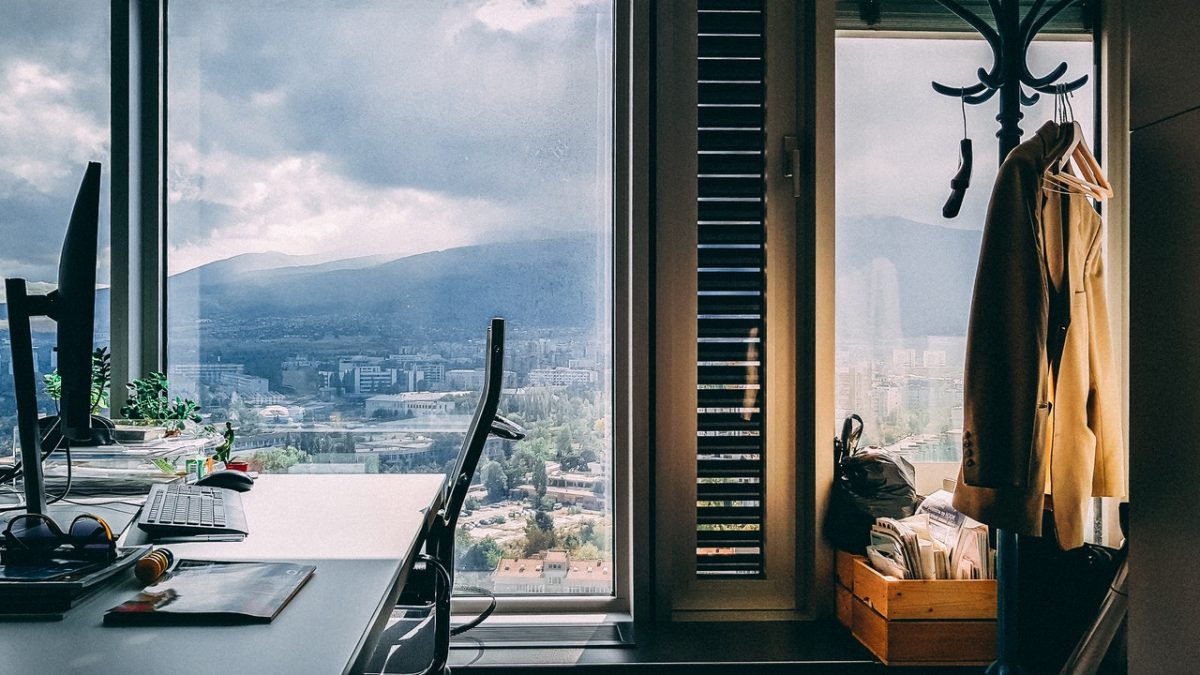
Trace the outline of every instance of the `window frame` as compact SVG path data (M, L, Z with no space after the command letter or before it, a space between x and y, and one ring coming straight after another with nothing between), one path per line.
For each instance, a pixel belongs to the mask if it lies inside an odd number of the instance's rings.
M605 612L616 618L632 614L638 619L671 619L671 578L655 564L662 554L655 488L671 481L656 463L656 433L662 422L655 413L661 363L656 348L665 334L657 323L656 281L670 265L654 256L662 215L654 213L659 195L655 180L666 158L655 140L665 131L656 124L656 84L662 76L659 7L647 0L615 0L614 37L614 264L614 540L615 589L613 597L507 598L499 605L502 612L539 614ZM833 315L834 173L817 167L833 167L835 3L797 2L796 82L810 93L798 98L796 128L803 152L802 181L806 204L796 212L796 435L797 453L795 585L809 600L791 614L796 618L814 618L833 614L832 588L821 581L832 577L832 552L819 533L833 473L832 453L823 452L833 425L834 369L816 367L834 360ZM115 379L163 367L165 301L165 58L166 0L112 0L112 348ZM1105 165L1118 196L1107 204L1110 293L1114 306L1113 331L1123 391L1128 392L1128 53L1125 11L1120 3L1104 3L1097 34L1102 81L1096 86ZM455 610L473 611L481 601L456 598ZM777 618L726 611L722 619ZM113 392L115 407L125 394L119 389ZM1127 434L1128 400L1124 405Z
M834 615L833 587L824 581L833 576L833 551L820 533L835 469L829 443L835 424L835 213L835 48L837 35L835 3L798 2L795 29L797 130L802 151L803 191L795 216L796 250L796 398L798 487L796 497L796 598L801 600L792 612L762 611L747 606L735 588L715 589L712 605L724 611L679 611L671 597L673 587L667 580L656 586L658 619L770 620L784 617L812 619ZM1106 205L1110 296L1116 306L1112 328L1124 389L1128 386L1128 221L1127 46L1124 11L1117 3L1103 3L1103 12L1090 37L1096 45L1094 80L1097 121L1097 149L1118 195ZM855 31L873 37L923 37L958 39L975 36L969 33L934 33ZM658 276L692 274L687 260L659 263ZM680 133L669 125L659 129L659 156L687 152L686 147L663 146L661 135ZM657 495L660 528L678 514L679 506L667 504ZM1116 517L1104 518L1105 543L1120 542ZM686 214L664 210L660 201L655 222L660 229L672 218L686 220ZM669 367L670 345L664 351L660 341L658 387L664 387L663 370ZM671 422L659 408L657 442L659 454L664 446L663 424ZM656 469L660 485L678 475L660 462ZM665 560L672 543L657 541L659 560ZM658 48L666 54L677 48L659 35ZM1115 516L1116 500L1104 499L1104 512ZM661 311L656 318L659 340L664 340ZM687 2L670 3L678 13ZM655 168L661 174L667 165L665 161ZM675 335L681 344L688 336ZM660 63L659 77L666 77Z
M614 437L612 453L614 586L612 595L545 596L541 597L500 596L497 614L606 614L618 619L631 615L635 588L648 589L648 582L634 580L650 576L645 560L634 561L635 535L641 548L647 546L649 528L631 523L635 512L645 513L649 486L642 466L646 453L633 453L633 447L648 447L649 351L637 346L649 344L648 177L648 78L636 65L647 60L649 4L643 0L613 0L613 279ZM167 298L166 246L169 223L166 199L167 59L168 0L112 0L112 289L111 302L114 381L127 381L148 371L165 369ZM458 597L453 600L455 612L476 613L488 603L484 598ZM118 388L113 391L113 407L123 405L124 392Z
M1093 43L1093 61L1088 84L1093 90L1093 143L1097 157L1103 164L1116 194L1101 207L1106 227L1108 293L1114 310L1109 320L1123 396L1122 417L1124 427L1126 462L1128 466L1128 230L1127 166L1128 138L1120 129L1127 129L1127 67L1112 67L1127 58L1123 9L1104 2L1102 15L1090 32L1053 33L1049 26L1035 37L1035 41L1088 42ZM1117 513L1118 498L1093 498L1091 513L1087 516L1095 523L1086 536L1088 541L1116 548L1123 539ZM834 27L834 44L841 37L864 39L898 39L979 40L978 33L957 31L843 29ZM918 493L925 494L941 488L945 479L956 480L960 462L915 462ZM829 222L829 239L833 239L836 220ZM834 331L830 322L828 339L836 345ZM828 429L834 429L836 421L830 413ZM1033 133L1033 128L1026 128L1023 141ZM836 391L836 374L830 380ZM829 113L836 113L835 99ZM835 255L832 246L827 255ZM829 76L832 91L832 72Z

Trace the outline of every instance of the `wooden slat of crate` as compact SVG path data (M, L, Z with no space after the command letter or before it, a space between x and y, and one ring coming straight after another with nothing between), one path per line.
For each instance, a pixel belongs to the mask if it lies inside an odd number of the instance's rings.
M853 591L855 561L860 557L844 551L836 551L835 564L837 583L848 590Z
M847 628L852 628L853 607L855 600L853 594L846 588L836 583L835 588L836 608L837 618L840 623Z
M890 620L933 619L996 619L996 580L899 580L879 574L864 558L855 558L852 592L868 606L874 609L883 617Z
M996 622L987 620L915 620L889 621L860 599L854 596L852 608L852 634L877 657L887 665L986 665L996 657Z

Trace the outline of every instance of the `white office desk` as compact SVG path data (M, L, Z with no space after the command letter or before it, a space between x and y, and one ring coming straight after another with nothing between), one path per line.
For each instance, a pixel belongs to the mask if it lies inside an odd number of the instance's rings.
M360 670L386 621L414 556L427 511L443 485L444 475L270 475L261 477L251 491L241 494L251 534L242 542L211 542L168 545L179 558L219 560L287 560L316 564L316 573L271 624L233 626L103 627L103 612L132 596L141 587L128 571L120 582L96 593L69 611L62 622L0 622L0 672L28 675L68 673L165 675L178 673L329 674ZM141 532L134 525L126 532L127 543L141 543Z

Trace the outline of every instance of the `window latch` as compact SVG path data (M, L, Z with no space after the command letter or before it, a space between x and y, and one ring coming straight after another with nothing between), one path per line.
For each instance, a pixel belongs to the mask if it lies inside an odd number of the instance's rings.
M800 161L800 152L796 135L785 135L783 138L783 176L792 180L792 186L793 198L799 198L801 195L801 185L799 169Z

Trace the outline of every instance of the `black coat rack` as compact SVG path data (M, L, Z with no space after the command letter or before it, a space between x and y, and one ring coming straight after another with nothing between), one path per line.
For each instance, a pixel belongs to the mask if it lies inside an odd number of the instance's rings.
M1059 0L1047 9L1045 0L1035 0L1026 15L1021 17L1019 0L988 0L995 27L954 0L936 0L944 7L964 20L988 42L993 54L991 69L979 68L977 84L964 87L951 87L935 82L931 84L935 91L973 105L983 104L999 92L998 133L1000 163L1019 144L1023 133L1019 125L1023 117L1022 106L1032 106L1040 99L1038 92L1061 95L1078 89L1087 83L1087 74L1068 82L1059 82L1069 67L1064 61L1044 76L1035 77L1027 65L1027 50L1035 36L1056 16L1080 0ZM1018 538L1015 532L997 529L998 622L997 626L998 656L986 672L992 675L1010 675L1024 672L1019 660L1018 608ZM1032 89L1028 94L1023 87Z

